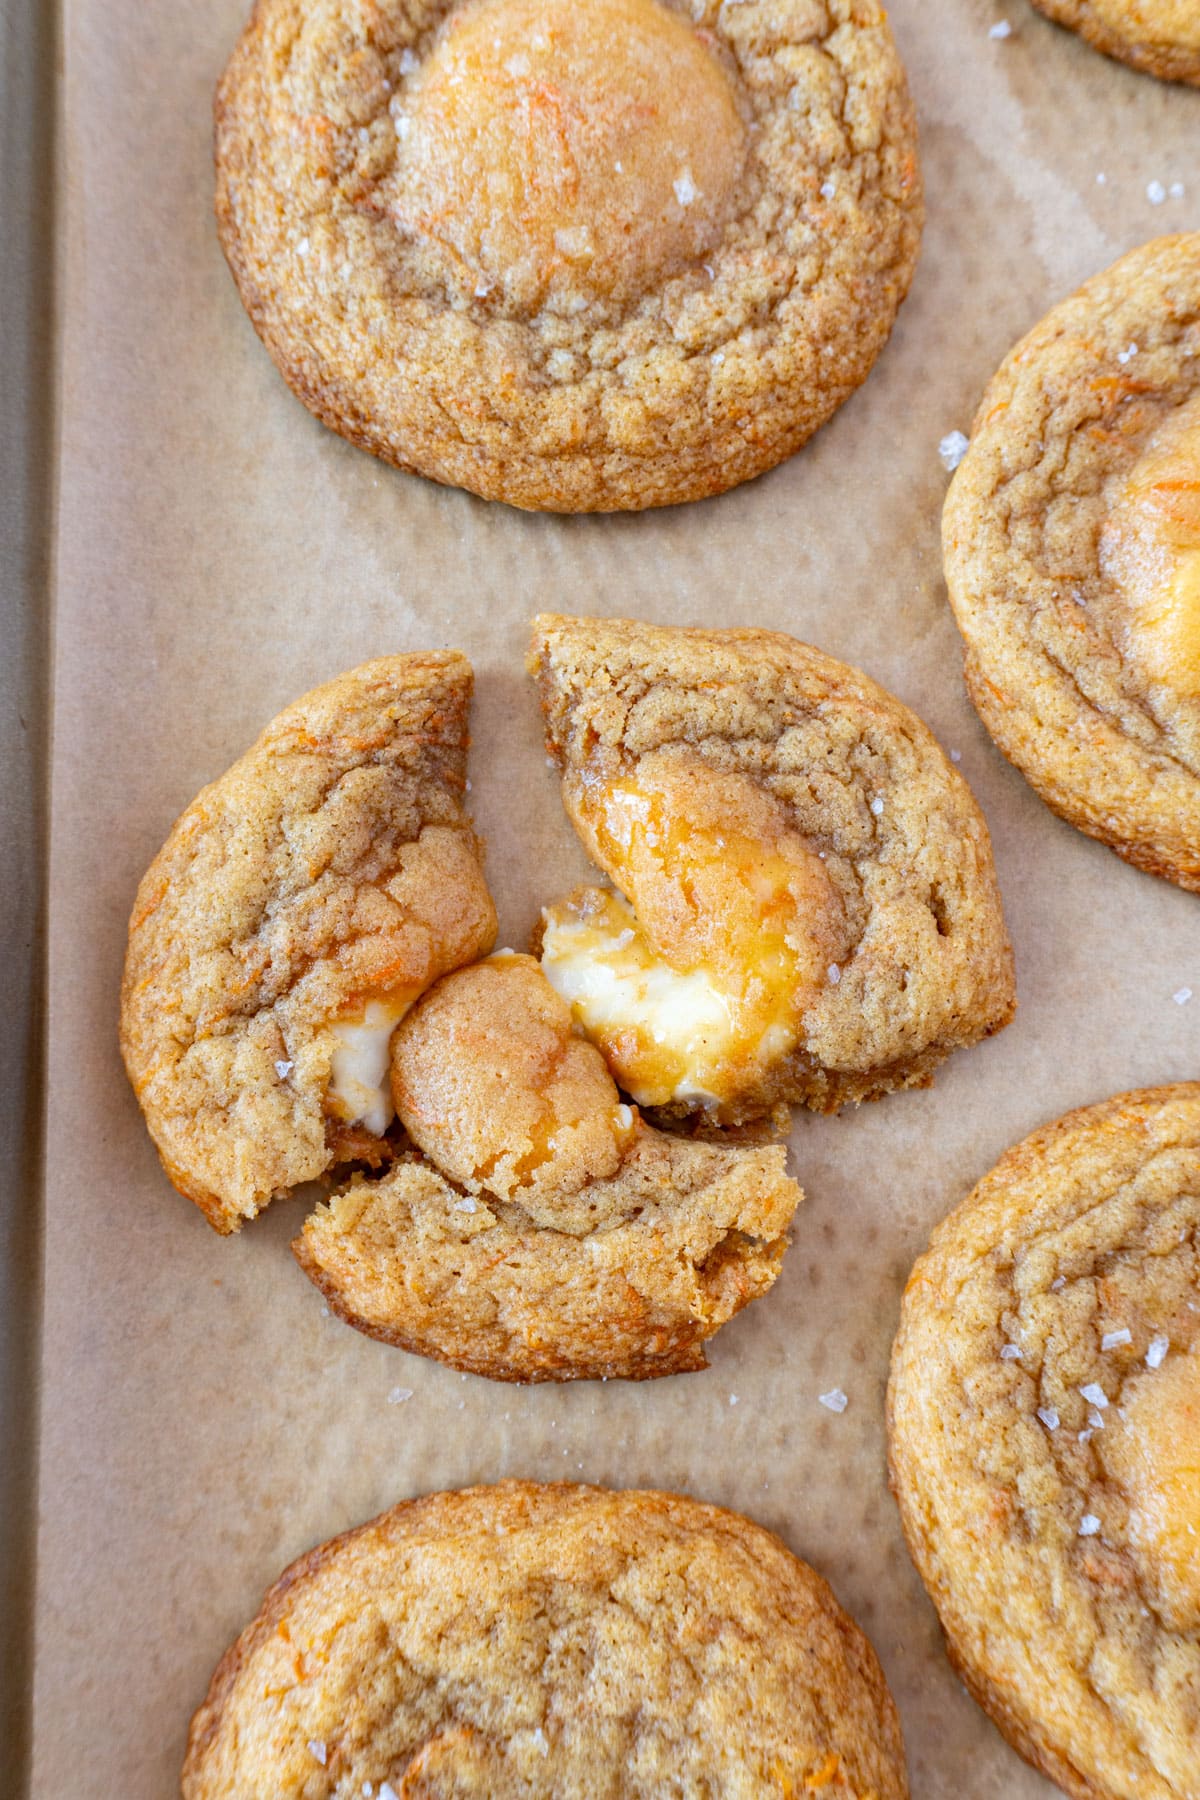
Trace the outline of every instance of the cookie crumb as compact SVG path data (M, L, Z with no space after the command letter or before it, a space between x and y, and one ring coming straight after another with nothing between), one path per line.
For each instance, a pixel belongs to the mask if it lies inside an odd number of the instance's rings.
M413 1389L397 1386L388 1393L388 1404L395 1404L403 1403L413 1396Z
M1103 1351L1108 1351L1123 1345L1129 1344L1132 1340L1132 1332L1127 1328L1122 1328L1103 1334L1101 1341L1101 1347Z
M848 1404L848 1396L839 1388L835 1388L818 1396L819 1404L832 1412L839 1414L844 1412Z
M1157 206L1163 204L1167 197L1167 191L1162 182L1156 179L1147 184L1146 195L1151 204Z
M1169 1338L1165 1335L1158 1335L1150 1343L1147 1349L1145 1359L1147 1366L1151 1369L1158 1369L1164 1361L1169 1349Z
M958 429L944 436L940 441L938 447L938 454L946 470L952 472L959 466L969 447L969 439Z
M1084 1515L1079 1524L1078 1532L1079 1536L1088 1536L1097 1535L1101 1528L1101 1522L1096 1515L1089 1513Z

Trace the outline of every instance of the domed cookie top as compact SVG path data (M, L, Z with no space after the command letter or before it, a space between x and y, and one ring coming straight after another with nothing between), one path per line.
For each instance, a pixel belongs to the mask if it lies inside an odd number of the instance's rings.
M941 1617L951 1656L974 1694L1021 1752L1079 1800L1192 1800L1200 1761L1200 1162L1200 1084L1184 1084L1124 1095L1059 1120L1012 1149L935 1233L908 1284L893 1360L889 1398L892 1477L910 1550Z
M1033 0L1033 4L1050 18L1077 31L1099 50L1160 78L1200 85L1200 10L1194 0Z
M449 653L380 658L306 695L271 723L253 748L187 808L142 880L131 920L121 1005L121 1042L128 1072L169 1176L221 1232L233 1231L275 1196L344 1162L377 1159L393 1111L387 1083L388 1042L398 1019L436 977L489 949L497 924L482 872L480 845L459 803L464 789L471 672L465 657Z
M789 1793L904 1800L908 1793L899 1720L872 1648L819 1577L770 1534L743 1517L676 1496L514 1482L412 1501L309 1553L286 1572L218 1668L192 1724L182 1782L183 1800L275 1800L283 1792L324 1800L340 1795L555 1797L559 1800L637 1800L667 1793L730 1793L763 1800Z
M922 212L911 103L883 10L872 0L743 0L737 7L653 0L260 0L216 96L217 213L223 245L252 319L290 384L325 423L398 465L522 506L565 511L639 508L714 494L768 468L795 450L862 381L885 341L915 264Z
M1006 1024L1013 1008L1013 976L986 828L968 789L917 718L863 675L794 640L766 632L681 630L546 615L536 622L531 664L538 678L550 752L562 770L565 804L590 854L621 892L586 889L544 913L542 965L604 1053L620 1085L642 1104L677 1113L702 1109L721 1123L754 1117L793 1100L824 1110L927 1080L944 1055Z
M580 1036L568 1009L532 958L505 952L439 981L403 1020L392 1039L392 1086L399 1119L421 1154L405 1154L380 1178L358 1179L311 1215L293 1247L298 1261L341 1316L368 1334L494 1379L525 1381L658 1376L706 1367L703 1344L728 1319L771 1286L779 1271L800 1189L785 1173L783 1147L700 1143L651 1130L621 1098L597 1050Z
M944 550L950 598L965 640L967 681L973 700L997 744L1055 810L1138 866L1192 889L1200 888L1200 234L1160 239L1130 254L1052 311L1008 356L982 400L970 448L951 485L944 514Z

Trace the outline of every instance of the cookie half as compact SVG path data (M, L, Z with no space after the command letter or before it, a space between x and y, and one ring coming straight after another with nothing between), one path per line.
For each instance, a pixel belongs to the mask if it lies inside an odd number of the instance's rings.
M1200 234L1161 238L1129 254L1055 309L1009 354L983 397L969 449L949 489L942 528L949 597L965 642L966 679L973 701L997 745L1056 812L1140 868L1200 891Z
M936 1232L909 1280L893 1355L889 1395L891 1475L910 1551L940 1615L951 1658L972 1692L1019 1751L1078 1800L1191 1800L1200 1768L1200 1102L1200 1084L1182 1084L1123 1095L1060 1119L1013 1148Z
M716 494L769 468L796 450L861 383L885 343L915 265L923 213L912 106L885 12L874 0L588 0L259 0L216 96L217 217L222 244L248 313L288 383L316 415L351 441L401 467L522 507L562 511L637 509Z
M921 721L864 675L791 638L766 632L667 629L631 622L542 615L535 623L530 665L538 681L550 755L562 771L564 803L588 851L619 891L585 889L543 913L542 965L631 1097L671 1118L695 1113L721 1125L756 1118L794 1101L822 1111L928 1081L944 1056L1003 1027L1014 1010L1013 970L985 823L969 790Z
M696 1143L653 1130L623 1101L598 1051L578 1033L569 1010L532 958L503 953L436 983L399 1026L392 1041L392 1086L398 1115L414 1147L380 1178L359 1178L312 1214L292 1247L302 1267L342 1317L367 1334L490 1378L517 1381L654 1377L706 1367L704 1342L745 1305L768 1290L779 1272L800 1190L786 1174L783 1147Z
M769 1533L739 1515L668 1494L512 1482L410 1501L310 1553L287 1570L218 1668L192 1724L182 1780L183 1800L277 1800L278 1795L402 1797L554 1795L560 1800L631 1800L670 1793L770 1796L811 1793L904 1800L908 1792L898 1717L872 1649L821 1579Z
M371 662L303 697L272 722L251 750L186 809L140 884L130 924L119 1028L126 1067L169 1178L222 1233L236 1230L275 1196L344 1163L387 1159L384 1135L393 1117L386 1062L392 1030L408 1008L439 975L484 953L494 941L497 920L482 872L481 846L463 809L472 673L464 656L449 652L395 656Z
M1138 69L1164 79L1200 86L1200 11L1193 0L1033 0L1033 4L1049 18L1076 31L1097 49Z

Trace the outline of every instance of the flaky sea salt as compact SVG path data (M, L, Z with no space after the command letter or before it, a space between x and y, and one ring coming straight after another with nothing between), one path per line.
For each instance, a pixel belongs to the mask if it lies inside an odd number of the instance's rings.
M731 1407L737 1405L739 1401L739 1396L731 1393L729 1396L729 1404Z
M1164 1335L1159 1335L1152 1340L1147 1349L1145 1359L1147 1366L1152 1369L1158 1369L1165 1359L1169 1349L1169 1338Z
M962 431L955 430L944 436L940 441L938 447L938 454L946 470L952 472L959 466L969 447L969 440Z
M1089 1409L1088 1418L1088 1424L1092 1431L1103 1429L1104 1423L1103 1414L1094 1407Z
M818 1396L819 1404L835 1413L840 1414L844 1412L848 1404L848 1396L839 1388L835 1388Z
M834 963L829 965L827 973L829 983L836 986L840 983L842 971L838 964Z
M1138 353L1139 347L1136 342L1131 342L1126 348L1117 352L1117 362L1123 366L1129 363Z
M411 48L406 48L402 51L399 61L399 70L402 75L410 74L417 69L419 60Z
M1020 1359L1021 1355L1021 1351L1018 1345L1011 1343L1007 1343L1000 1349L1000 1359L1006 1361L1011 1361Z
M1060 1274L1051 1282L1050 1286L1051 1292L1059 1292L1066 1286L1066 1277Z
M870 803L870 811L876 817L881 816L884 810L884 802L881 797L877 796Z
M1167 199L1167 191L1162 182L1156 179L1147 184L1146 195L1152 205L1161 205Z
M365 1781L362 1785L361 1792L364 1800L370 1800L374 1792L373 1785L370 1781Z
M832 178L828 178L821 184L820 191L821 197L827 200L832 199L836 193L836 183Z
M1169 189L1169 194L1172 199L1181 199L1185 197L1186 190L1183 182L1178 180L1171 183Z
M1090 1383L1080 1388L1081 1395L1090 1405L1102 1410L1108 1406L1108 1397L1098 1383Z
M282 1080L286 1078L294 1066L293 1060L285 1060L281 1059L276 1061L274 1065L276 1076Z
M327 1748L324 1741L310 1740L307 1744L308 1752L321 1766L325 1766L327 1761Z
M398 1796L390 1783L386 1781L380 1785L378 1792L378 1800L398 1800Z
M961 762L962 754L960 750L954 749L949 750L949 757L951 762L956 765Z
M543 1756L547 1756L549 1752L549 1743L543 1729L539 1726L533 1734L533 1742Z
M690 170L685 168L673 184L673 189L678 203L685 207L693 203L698 196L699 191L694 182Z
M1103 1351L1108 1351L1130 1343L1132 1339L1131 1331L1127 1328L1122 1328L1103 1334L1101 1341L1101 1347Z
M474 1198L469 1196L463 1196L454 1203L454 1209L469 1214L474 1214L477 1210L477 1204Z
M1012 24L1006 20L1000 20L991 26L988 34L990 39L997 40L1007 39L1012 33Z
M1037 1408L1037 1417L1051 1432L1058 1429L1060 1422L1060 1416L1054 1407Z
M1172 996L1174 1003L1180 1006L1187 1004L1192 997L1192 990L1185 986L1175 991Z
M399 1404L405 1402L413 1396L413 1389L397 1386L388 1393L388 1404Z
M1088 1513L1084 1515L1080 1522L1078 1530L1080 1536L1088 1536L1097 1535L1101 1528L1101 1521L1096 1515Z

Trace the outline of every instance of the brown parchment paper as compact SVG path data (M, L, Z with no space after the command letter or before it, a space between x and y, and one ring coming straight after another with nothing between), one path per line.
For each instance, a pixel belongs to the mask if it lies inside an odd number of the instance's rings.
M243 20L244 0L64 0L61 91L60 448L54 630L48 1170L33 1794L51 1800L160 1800L176 1791L186 1727L217 1659L289 1558L404 1496L509 1474L674 1488L751 1513L824 1572L875 1642L903 1712L916 1797L1030 1800L1052 1791L1009 1750L952 1676L884 1485L883 1383L903 1279L932 1226L1012 1142L1049 1116L1131 1086L1200 1074L1200 901L1134 871L1053 818L995 752L966 702L938 553L942 434L968 426L977 397L1009 343L1078 282L1145 237L1200 224L1200 93L1167 87L1104 60L1015 0L896 0L893 17L921 116L929 217L922 264L891 346L863 390L804 452L773 474L714 502L634 518L530 517L387 470L321 428L284 389L240 309L211 225L210 91ZM331 1318L286 1251L304 1206L281 1203L235 1241L220 1241L163 1178L119 1063L115 1024L125 925L137 879L177 813L296 694L365 658L403 648L460 645L478 670L473 790L505 941L524 945L540 904L584 872L542 753L535 703L521 669L529 613L540 607L788 630L864 668L920 711L960 761L990 819L1019 970L1020 1014L1001 1038L952 1060L930 1093L901 1095L834 1120L797 1119L792 1160L808 1194L778 1286L715 1340L710 1371L641 1386L495 1387L368 1341ZM835 1385L850 1397L841 1417L817 1403ZM1187 191L1152 205L1150 182Z

